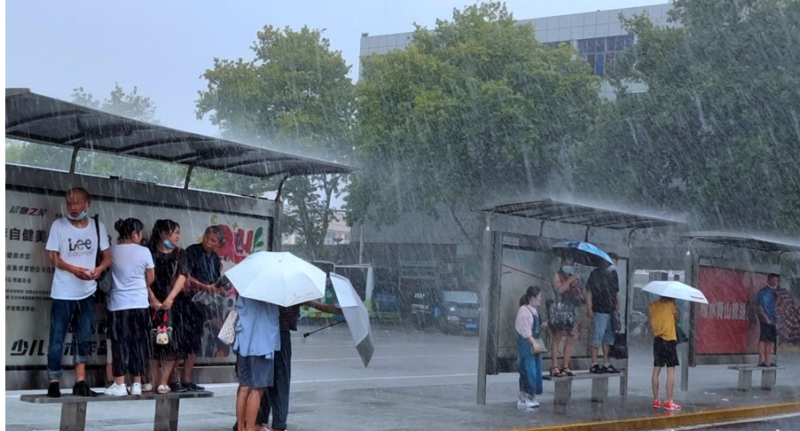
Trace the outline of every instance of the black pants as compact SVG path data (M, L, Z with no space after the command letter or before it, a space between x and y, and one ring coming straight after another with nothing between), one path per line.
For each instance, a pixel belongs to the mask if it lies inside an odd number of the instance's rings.
M259 412L257 419L259 423L268 423L270 412L272 412L272 429L286 429L288 414L290 389L292 348L291 343L291 332L287 330L280 330L281 346L281 351L275 352L274 361L274 375L273 386L267 388L264 393L261 400Z
M114 377L121 377L127 375L142 376L146 374L146 363L150 355L150 316L147 308L113 311L109 313L112 344L111 348L112 360L112 370Z

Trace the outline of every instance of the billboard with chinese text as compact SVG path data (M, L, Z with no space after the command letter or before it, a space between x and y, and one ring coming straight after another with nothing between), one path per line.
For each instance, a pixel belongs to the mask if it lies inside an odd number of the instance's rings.
M759 329L754 302L755 295L766 283L766 274L754 272L706 266L700 266L698 287L705 295L710 304L697 304L697 333L696 354L756 354Z
M45 245L50 224L65 211L63 195L7 190L5 195L6 295L6 367L45 367L46 362L50 317L50 292L54 269L46 256ZM197 209L188 210L149 204L140 196L137 203L129 196L125 203L96 199L92 204L89 215L98 214L109 230L109 235L116 239L113 223L119 218L135 217L140 219L149 231L156 220L166 218L173 219L181 225L183 247L199 242L207 225L217 225L221 227L226 237L226 244L218 250L226 270L253 252L268 249L268 233L272 217L256 214L249 216L221 211ZM232 363L234 359L229 347L217 341L215 335L222 322L222 316L207 315L203 336L203 353L198 363ZM90 364L105 364L106 346L106 320L104 304L98 304L90 350ZM63 363L71 366L74 346L69 333L65 342ZM218 297L218 314L233 306L232 298ZM168 192L178 194L180 188Z

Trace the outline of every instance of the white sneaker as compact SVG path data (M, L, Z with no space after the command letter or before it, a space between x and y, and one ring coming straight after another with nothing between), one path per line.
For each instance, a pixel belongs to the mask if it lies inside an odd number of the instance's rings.
M525 397L523 398L519 398L517 405L518 407L523 408L527 408L538 407L539 403L538 402L534 400L530 400L529 398Z
M529 407L536 408L540 407L540 403L535 399L528 397L529 405Z
M132 385L130 394L133 395L141 395L142 393L142 387L141 383L133 383Z
M105 389L104 394L111 396L124 396L128 395L127 389L124 383L121 385L114 384Z

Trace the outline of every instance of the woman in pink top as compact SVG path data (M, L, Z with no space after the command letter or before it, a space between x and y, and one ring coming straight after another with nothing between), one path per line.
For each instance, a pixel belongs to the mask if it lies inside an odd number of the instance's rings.
M520 299L520 303L515 322L515 328L518 334L518 363L520 390L518 406L522 408L539 407L539 403L534 397L543 392L542 377L542 359L540 353L534 353L541 348L536 340L542 328L541 320L535 307L539 306L541 302L540 287L530 286Z

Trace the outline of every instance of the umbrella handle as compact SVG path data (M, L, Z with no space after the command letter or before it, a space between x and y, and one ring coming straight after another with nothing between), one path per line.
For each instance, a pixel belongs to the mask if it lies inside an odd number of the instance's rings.
M331 327L339 324L345 321L344 319L343 319L318 329L310 332L304 333L301 342L304 343L306 342L306 338L315 333Z

